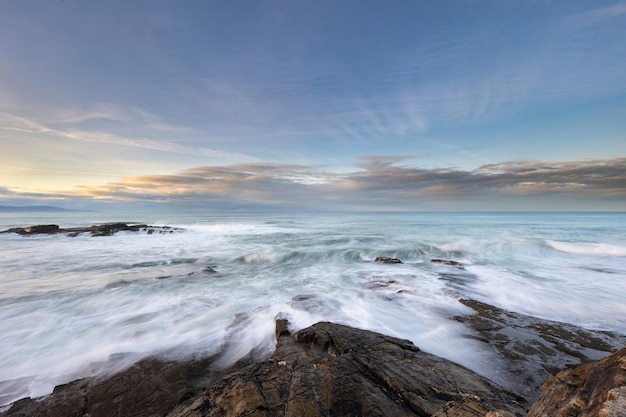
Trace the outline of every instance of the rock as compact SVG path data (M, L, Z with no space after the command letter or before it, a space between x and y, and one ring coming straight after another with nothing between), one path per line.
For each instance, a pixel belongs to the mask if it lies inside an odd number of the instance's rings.
M217 416L428 416L482 417L487 413L505 412L510 414L491 414L495 416L523 416L529 405L524 398L513 394L463 367L421 351L409 341L332 323L320 323L292 334L285 319L279 318L276 323L277 345L271 359L258 363L240 362L220 372L214 368L215 358L182 362L145 359L125 370L106 379L89 378L56 387L53 394L40 400L21 399L5 412L4 416L67 416L86 417L115 416L120 417L161 415L166 417Z
M16 233L22 235L45 234L53 234L59 232L59 226L52 224L50 225L36 225L28 227L22 228L13 228L6 230L0 233Z
M464 316L455 316L454 319L467 325L475 332L473 337L491 346L500 358L502 381L498 381L508 388L532 401L539 396L541 386L545 380L566 367L603 358L626 344L626 336L612 332L588 330L569 324L541 319L507 311L475 300L461 299L462 303L474 310L476 314Z
M575 416L580 417L621 417L626 416L626 346L608 357L599 361L582 364L574 368L563 371L546 381L542 388L543 392L540 397L533 405L528 414L529 417Z
M432 264L433 263L437 263L455 267L463 270L464 268L463 264L457 261L452 260L436 259L431 259Z
M262 362L253 362L253 354L224 369L218 369L222 356L180 361L152 358L144 359L124 370L106 378L85 378L56 387L51 395L40 399L23 399L16 402L0 416L67 416L80 417L129 416L199 417L236 416L422 416L445 417L522 417L530 407L530 401L536 381L531 376L549 375L557 365L583 364L558 373L545 382L541 396L530 410L528 417L589 416L614 417L626 415L626 347L600 361L588 361L603 354L626 336L587 330L566 324L548 321L509 312L472 300L461 301L475 310L477 314L455 318L473 328L476 338L492 346L506 365L505 379L511 378L513 390L501 386L461 366L422 351L409 341L323 321L294 333L283 315L276 318L276 350ZM234 316L233 329L249 325L249 314ZM293 298L295 303L317 301L305 294Z
M129 225L125 223L109 223L111 224L94 225L89 228L89 230L93 236L109 236L120 231L138 231L142 229L148 229L148 226L143 224L137 225Z
M55 387L52 394L39 400L25 399L16 402L2 415L14 417L36 417L61 416L76 417L143 416L148 417L166 414L188 398L199 393L199 387L207 384L204 380L206 369L211 360L180 362L173 361L169 362L156 359L145 359L125 370L106 379L90 378L79 380Z
M376 257L374 261L374 262L378 263L393 264L399 264L403 262L400 259L387 257Z
M459 410L458 417L476 416L474 410L489 411L505 410L516 416L524 416L527 405L524 399L508 392L491 382L460 366L421 351L409 341L381 335L376 333L325 322L317 324L293 334L288 331L286 320L277 320L278 344L271 359L258 364L253 364L225 375L211 385L202 399L196 399L178 408L169 416L241 416L245 415L274 416L431 416L446 408ZM475 406L462 408L469 401L473 401ZM203 414L195 412L211 409Z
M89 233L93 236L110 236L120 231L143 232L150 234L170 234L179 229L166 226L159 227L142 224L112 223L106 223L108 224L94 225L86 227L61 228L57 225L39 225L22 228L13 228L2 231L0 233L16 233L22 235L47 234L64 234L70 237L76 237L84 233Z

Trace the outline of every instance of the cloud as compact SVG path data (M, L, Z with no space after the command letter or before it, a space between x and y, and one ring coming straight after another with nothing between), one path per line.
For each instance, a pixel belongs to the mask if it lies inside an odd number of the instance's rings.
M115 122L121 125L131 125L140 126L147 131L154 131L162 133L183 135L198 134L198 130L187 127L171 124L164 121L156 115L138 107L134 106L126 106L112 103L102 102L93 104L87 108L83 107L63 107L55 106L52 108L45 108L39 111L38 119L42 120L42 124L57 127L82 125L88 122L93 122L102 121Z
M183 154L201 156L229 161L252 161L257 159L250 156L238 153L223 151L202 146L186 145L172 141L120 135L104 131L75 128L54 128L42 123L23 117L6 113L0 113L0 120L4 123L0 130L21 132L31 134L45 134L76 141L105 143L106 144ZM168 125L159 121L157 117L145 112L136 109L135 112L149 122L146 124L162 132L164 131L181 133L186 132L185 128L180 128ZM79 113L73 117L73 121L84 121L96 117L114 120L120 120L119 115L109 112L92 112L88 113ZM59 116L57 122L64 120L68 122L72 121Z
M596 24L626 14L626 1L622 1L612 5L594 9L589 11L569 16L568 23L574 27L581 27Z
M346 173L329 173L318 167L283 164L241 164L225 166L201 166L182 171L174 175L133 176L99 186L79 186L71 193L56 194L55 198L79 197L110 201L174 202L180 205L191 203L257 205L280 208L338 209L379 209L398 208L409 210L437 202L449 202L480 201L484 210L495 199L534 199L539 198L577 200L598 199L597 210L602 209L602 201L626 202L626 158L556 162L526 161L513 161L484 165L472 171L448 168L425 169L409 165L396 165L401 162L406 163L407 157L380 157L370 156L359 162L358 168Z

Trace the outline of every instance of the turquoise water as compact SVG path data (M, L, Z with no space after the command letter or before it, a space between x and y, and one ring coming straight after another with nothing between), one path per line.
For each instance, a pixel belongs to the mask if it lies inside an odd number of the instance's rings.
M325 319L413 340L420 348L464 365L498 381L490 352L467 336L471 331L450 317L472 312L457 300L470 297L516 312L597 329L626 331L626 213L438 213L298 214L116 213L88 212L78 213L0 214L0 228L52 223L65 227L120 221L176 226L185 230L169 235L120 233L112 237L20 236L12 234L0 235L0 381L23 379L9 386L0 382L0 396L5 402L29 395L49 394L55 384L95 372L90 363L106 360L111 354L133 352L132 360L151 353L179 356L213 353L227 346L228 354L221 360L227 365L254 349L262 355L273 351L275 317L280 314L289 318L295 330ZM404 263L391 265L373 263L375 256L398 257ZM435 258L462 262L463 269L430 261ZM204 271L210 265L217 273Z

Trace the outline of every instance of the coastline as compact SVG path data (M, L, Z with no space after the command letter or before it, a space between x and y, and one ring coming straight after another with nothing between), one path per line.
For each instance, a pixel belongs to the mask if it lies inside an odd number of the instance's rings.
M477 313L454 319L466 324L476 339L493 347L500 356L511 379L509 385L504 387L457 364L422 351L410 341L338 324L322 322L292 333L287 320L279 316L276 320L276 348L271 357L259 362L251 354L225 369L218 367L221 353L208 357L177 361L152 357L146 358L113 375L80 379L55 387L53 393L42 398L25 398L15 402L0 415L15 417L60 415L82 417L112 416L155 416L180 417L203 416L357 416L491 416L524 416L531 409L559 409L553 398L546 400L539 396L542 384L551 380L549 394L560 388L559 375L581 366L589 368L596 360L609 355L626 343L626 336L610 332L592 331L563 323L552 322L505 311L473 300L462 300Z
M262 303L290 310L273 310L260 308L238 309L221 324L230 333L259 325L260 314L269 326L277 311L288 312L278 318L276 348L272 357L266 348L252 351L224 369L224 357L237 348L238 338L226 338L219 351L182 360L168 359L144 349L115 350L108 362L93 362L80 380L70 376L48 396L15 400L11 406L0 407L3 416L38 416L42 415L108 416L114 408L119 416L286 415L290 392L313 393L311 415L384 415L385 410L395 410L393 415L496 416L525 415L547 385L564 398L570 395L559 381L572 380L577 387L586 385L579 374L570 374L580 366L589 370L593 363L620 349L626 342L626 335L619 331L591 330L611 328L606 326L585 327L523 313L514 304L533 295L516 293L511 311L481 293L476 283L485 283L484 266L499 265L524 244L533 243L535 252L520 252L538 257L540 264L524 263L521 271L552 269L560 274L562 266L553 263L564 259L580 279L592 273L606 280L620 277L621 246L604 247L595 243L564 247L558 240L537 241L533 232L526 241L504 240L516 245L492 258L478 235L470 234L472 241L434 239L440 221L431 224L429 238L424 239L424 226L419 224L420 239L388 229L379 237L379 226L364 231L359 221L336 237L329 238L327 230L337 231L333 222L316 231L317 246L303 250L303 237L309 240L311 230L289 218L286 222L236 223L226 228L219 222L198 226L151 226L141 223L99 223L89 227L42 225L6 230L8 240L18 249L49 249L49 265L55 266L58 248L86 248L86 254L117 253L130 259L129 264L115 263L85 294L99 295L107 302L145 287L165 290L174 286L211 291L213 282L228 291L227 282L244 277L249 286L260 272L270 279L270 289L262 287L278 301ZM379 314L389 309L425 305L436 310L436 320L422 321L419 314L409 316L424 338L406 342L391 320L364 331L357 320L340 307L358 294L368 294L368 308L377 302ZM491 361L486 369L473 363L451 360L438 352L428 360L452 372L440 386L439 375L420 370L422 389L410 384L420 379L405 370L420 364L432 349L442 343L441 337L430 340L430 330L440 324L454 326L456 340L487 353ZM322 283L336 291L330 296L308 289L290 275L307 276L310 267L318 272L338 270L351 273L345 285L334 287L339 280L326 278ZM496 267L491 290L512 291L499 286L504 280L526 286L525 275L498 277L502 270ZM322 323L287 325L282 318L297 319L299 314L322 316ZM376 383L364 389L365 381L346 390L341 372ZM67 295L83 282L84 271L67 281ZM269 235L282 240L271 240L276 254L258 251L260 241L267 246ZM320 365L325 373L298 374L306 364ZM546 308L559 308L559 300L572 296L570 285ZM86 265L84 272L96 270L102 260L88 257L96 263ZM450 389L468 378L474 381L461 390ZM215 245L232 239L223 255L215 255L223 246ZM276 266L285 269L278 282L272 269ZM300 362L290 369L286 351ZM0 381L4 387L24 382L16 379ZM41 282L49 277L28 266ZM478 394L469 388L481 385L489 388ZM400 406L374 402L372 395ZM136 271L142 275L134 282L126 278ZM281 374L263 383L269 371ZM266 393L278 380L283 388ZM109 282L109 276L117 273L125 278ZM455 308L439 308L449 301L455 301ZM433 295L445 303L429 305ZM157 314L142 316L164 323ZM309 288L321 288L316 281L308 280ZM337 344L342 335L353 344ZM580 256L590 256L591 262L577 261ZM172 258L172 247L184 248ZM398 361L407 361L388 375ZM191 309L195 318L207 314ZM619 399L612 386L606 392ZM372 338L385 341L382 345L371 343ZM96 374L97 369L108 369L107 374ZM129 306L140 300L128 298ZM389 236L398 239L388 246ZM305 407L301 403L292 402L293 407ZM555 409L553 405L542 405L543 409ZM165 271L154 275L151 268ZM126 323L133 324L134 312ZM545 251L553 258L546 262ZM115 259L108 254L105 263ZM204 323L215 323L204 316ZM362 364L351 370L344 367ZM418 400L411 396L419 391Z

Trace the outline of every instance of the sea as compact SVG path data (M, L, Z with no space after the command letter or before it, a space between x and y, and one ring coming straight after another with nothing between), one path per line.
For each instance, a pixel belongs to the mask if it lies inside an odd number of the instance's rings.
M626 334L626 213L498 212L336 213L270 213L144 212L111 212L0 213L0 230L40 224L74 227L113 222L141 223L181 228L170 234L122 232L106 237L51 235L24 236L0 233L0 405L25 397L49 394L55 386L83 376L106 373L153 354L175 359L217 354L223 367L249 355L268 357L274 348L275 317L286 317L294 331L321 321L330 321L408 339L423 350L451 360L505 385L491 350L472 336L472 330L452 318L473 312L458 300L469 298L526 315ZM398 258L403 263L387 264L373 262L378 257Z

